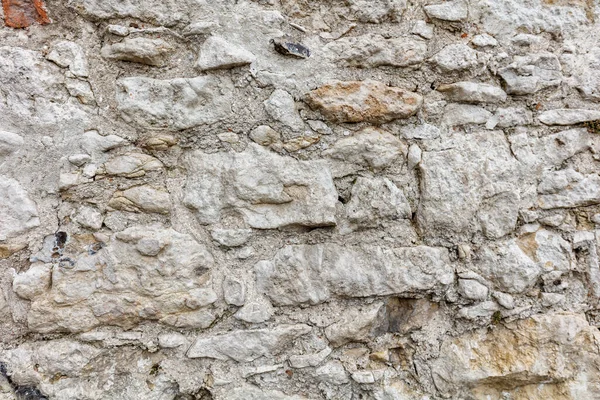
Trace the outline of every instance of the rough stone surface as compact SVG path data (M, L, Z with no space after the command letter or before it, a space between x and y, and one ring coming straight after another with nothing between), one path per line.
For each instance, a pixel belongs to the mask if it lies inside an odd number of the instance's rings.
M0 400L62 400L439 400L443 399L594 400L600 398L599 338L600 310L600 3L590 0L44 0L3 0L0 16Z
M382 123L389 122L399 118L406 118L416 113L422 105L422 97L415 93L395 87L388 87L379 82L369 80L362 82L336 82L322 86L306 95L306 100L310 106L321 111L327 118L335 122L359 122Z

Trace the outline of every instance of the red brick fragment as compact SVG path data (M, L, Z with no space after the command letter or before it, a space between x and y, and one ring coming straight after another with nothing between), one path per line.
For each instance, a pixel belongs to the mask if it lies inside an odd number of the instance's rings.
M43 0L2 0L2 4L3 8L6 26L17 28L24 28L29 26L36 22L42 24L46 24L51 22L45 10Z

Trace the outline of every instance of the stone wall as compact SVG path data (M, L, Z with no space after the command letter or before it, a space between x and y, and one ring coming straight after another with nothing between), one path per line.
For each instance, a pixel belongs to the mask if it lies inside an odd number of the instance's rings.
M600 265L600 2L594 0L48 0L4 0L0 26L0 399L194 399L237 400L600 399Z

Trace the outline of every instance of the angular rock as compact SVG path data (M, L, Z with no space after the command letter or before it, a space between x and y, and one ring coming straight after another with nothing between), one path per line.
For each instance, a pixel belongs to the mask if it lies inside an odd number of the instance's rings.
M488 294L488 288L484 285L475 280L469 279L458 279L458 290L461 295L467 299L481 301L486 299Z
M229 305L243 306L245 302L246 294L245 286L243 281L227 275L223 282L223 287L224 299Z
M243 245L249 240L252 235L252 229L213 229L211 232L211 237L220 244L224 246L231 247L238 247Z
M383 169L391 165L407 151L405 144L389 132L374 128L366 128L352 136L338 140L330 149L324 151L321 155L349 163L361 165L377 170Z
M476 35L471 41L472 44L478 47L494 47L498 45L498 41L493 37L489 35L484 33L485 34Z
M327 347L317 353L311 354L300 355L296 355L290 356L289 361L291 367L296 368L316 367L321 363L331 354L332 350L330 347Z
M311 327L303 324L296 325L281 325L271 329L245 330L241 330L205 338L200 337L192 344L187 353L188 358L211 358L221 360L233 360L239 362L250 362L260 357L267 357L275 355L282 352L296 339L311 332Z
M173 51L173 47L167 42L161 39L154 39L139 37L134 38L128 38L118 43L103 46L101 50L101 55L110 60L116 60L134 62L154 66L163 66L167 61L167 57Z
M246 302L243 307L238 310L234 315L235 318L239 320L251 323L262 323L269 320L273 315L275 311L273 307L269 301L263 296L259 296L259 298L255 299Z
M271 43L273 44L275 51L282 55L294 57L304 59L310 57L311 53L309 49L304 45L300 43L294 42L292 38L288 36L284 36L280 38L271 39Z
M345 384L349 382L347 374L343 365L340 361L335 360L329 362L315 370L315 374L317 379L322 382L337 386Z
M159 129L169 128L178 130L185 129L204 124L213 123L225 118L231 114L231 88L229 84L212 76L201 76L193 78L178 78L167 80L160 80L142 77L135 77L123 78L117 81L117 107L123 118L128 122L132 122L144 128Z
M200 53L197 64L198 68L203 71L217 69L227 69L251 64L255 60L255 56L249 51L239 46L231 44L221 37L215 36L210 36L202 45L200 49Z
M343 314L339 320L325 329L325 334L330 343L334 347L339 347L350 342L365 342L378 335L378 332L385 331L386 315L386 307L381 303L376 303L363 308L351 309Z
M444 2L440 4L428 5L424 6L424 10L430 18L435 18L441 20L453 22L464 22L468 17L468 2L461 0L456 0L454 1Z
M600 203L600 176L596 174L584 175L577 172L571 169L556 171L550 171L544 174L538 186L538 194L539 192L538 204L542 209L567 208L586 206Z
M46 58L51 61L64 68L68 67L70 71L76 76L83 77L87 77L89 73L87 62L83 49L76 43L69 41L62 41L55 44Z
M266 111L272 118L280 122L295 131L301 131L304 127L304 122L297 111L294 98L287 92L281 89L276 89L267 100L263 103Z
M103 20L129 18L138 19L142 21L149 22L159 25L172 26L178 23L189 23L190 17L190 11L195 9L200 6L196 0L131 0L124 2L117 0L68 0L68 5L84 16L94 20Z
M586 393L583 398L594 398L599 392L595 383L592 387L589 382L589 368L595 369L600 359L596 343L599 335L595 329L590 326L582 314L564 313L540 315L510 323L490 330L484 328L457 338L447 340L442 344L439 357L431 363L434 382L438 390L445 396L456 398L501 398L505 392L531 399L556 398L574 399L579 397L578 393ZM573 397L567 393L575 393Z
M431 61L443 72L452 72L463 71L474 67L479 64L478 56L478 52L465 44L451 44L446 46L431 58Z
M585 122L600 120L600 111L580 109L556 109L543 112L538 117L541 122L546 125L573 125Z
M388 20L394 22L400 18L406 7L406 0L349 0L349 2L351 9L357 16L359 21L371 23L380 23Z
M116 135L101 136L97 131L93 130L89 131L83 133L80 143L80 147L90 155L98 155L101 153L126 145L128 143L124 139Z
M206 327L205 316L191 324L182 324L191 312L208 313L203 308L217 301L217 295L207 282L209 272L214 262L211 254L191 237L169 229L163 229L153 226L128 228L112 236L107 243L96 242L95 251L69 255L70 262L55 264L52 271L51 283L41 295L38 289L31 291L32 305L27 317L29 329L38 332L84 332L100 325L114 325L129 329L144 320L159 321L176 326L193 327ZM208 326L215 319L214 315L209 318Z
M270 127L265 125L261 125L252 130L249 136L253 141L263 146L269 146L281 140L281 134Z
M255 144L250 144L244 152L208 154L199 151L191 153L185 162L189 172L184 192L183 204L195 211L201 224L216 224L227 209L237 210L250 227L260 229L271 229L293 225L300 226L326 226L335 225L335 206L337 202L337 193L329 171L323 163L318 161L300 161L272 153Z
M118 156L111 159L103 165L103 170L98 172L109 175L122 176L129 178L132 178L144 176L147 172L161 169L164 165L157 159L148 155L140 153L131 153L122 156Z
M555 54L545 52L524 56L516 56L511 64L507 67L499 70L499 74L505 83L505 89L508 94L521 95L526 95L535 93L543 89L560 85L563 78L561 65Z
M434 139L438 138L441 134L440 129L434 125L428 124L424 124L420 125L410 125L402 127L401 130L402 136L407 139L412 139L427 140Z
M484 124L492 117L492 113L483 108L473 105L459 104L452 103L445 107L443 121L448 126L457 126L471 124Z
M490 118L486 124L486 129L494 129L495 127L504 128L512 127L522 125L529 125L533 123L533 116L531 111L525 108L511 107L507 108L498 108L492 118Z
M0 242L19 235L31 229L40 225L40 221L36 203L30 199L28 195L19 182L6 176L0 175Z
M434 291L453 281L453 271L449 264L448 254L446 249L421 246L406 248L388 249L376 246L353 247L330 244L286 246L278 252L272 261L261 261L255 265L257 287L277 305L318 304L336 296L349 297L362 297Z
M84 227L90 229L97 230L101 229L103 222L104 217L100 211L93 207L86 206L82 206L79 210L75 218L75 221Z
M419 166L421 173L421 202L416 216L423 233L434 232L436 237L468 237L470 232L477 231L481 225L473 224L478 210L481 206L487 207L487 212L494 214L504 209L506 205L503 197L499 197L500 202L494 205L495 197L503 193L519 193L518 187L520 172L520 165L513 157L503 132L493 131L459 136L452 141L452 146L442 151L424 151ZM511 230L516 222L516 216L514 220L507 218L502 230ZM516 208L514 204L509 204L511 209ZM486 203L486 198L493 201Z
M24 143L24 141L22 137L12 132L0 131L0 164L9 156L17 152Z
M339 81L325 85L306 94L305 100L311 108L318 110L327 118L335 122L367 122L378 124L389 122L401 118L407 118L415 114L422 107L423 99L421 95L400 88L387 86L380 82L371 80L364 81L351 81L343 82Z
M169 193L159 190L147 185L133 187L122 191L115 192L107 205L115 209L133 212L150 212L164 214L168 214L171 209L171 203Z
M468 82L458 82L447 85L440 85L437 90L444 93L451 101L470 103L497 103L504 102L508 95L499 87L487 84Z
M369 34L355 37L342 38L328 44L323 50L330 52L334 58L336 63L342 66L365 68L371 68L383 66L406 67L419 64L423 62L427 49L426 43L422 41L408 38L397 38L387 39L380 35L376 34Z
M434 34L434 29L432 25L428 24L424 21L420 20L417 20L411 31L412 34L415 34L423 38L423 39L430 40L433 38Z
M31 267L25 272L18 274L13 278L13 283L12 288L19 297L30 300L42 294L50 288L51 278L51 265L41 263L31 264Z
M356 180L352 188L350 201L346 204L346 215L351 222L364 226L375 226L382 221L388 219L411 218L412 214L410 206L403 192L387 178L378 178L370 179L359 177Z
M262 390L254 385L245 384L240 387L237 387L232 390L225 390L220 394L217 392L215 400L310 400L306 397L297 395L289 395L277 390Z

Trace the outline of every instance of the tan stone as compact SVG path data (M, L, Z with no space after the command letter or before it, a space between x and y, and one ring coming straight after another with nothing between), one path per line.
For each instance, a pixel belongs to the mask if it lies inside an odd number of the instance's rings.
M305 96L305 100L311 108L318 110L327 118L336 122L368 122L377 124L386 123L401 118L407 118L415 114L421 107L423 103L422 95L400 88L387 86L380 82L371 80L361 81L336 82L322 86L310 92Z

